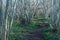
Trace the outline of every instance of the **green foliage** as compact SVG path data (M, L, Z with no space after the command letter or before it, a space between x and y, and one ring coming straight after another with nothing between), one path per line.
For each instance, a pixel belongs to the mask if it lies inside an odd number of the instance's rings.
M47 40L52 37L52 35L50 31L50 28L43 30L44 39Z
M39 23L33 22L32 22L29 24L21 26L19 20L18 19L14 21L12 29L10 35L10 40L26 40L25 37L26 35L30 33L33 29L35 29L41 27L36 25ZM54 40L58 40L59 35L57 34L59 33L55 33L55 34L51 32L51 29L48 25L48 28L43 30L42 30L44 37L45 40L53 39ZM47 23L47 20L43 20L46 21ZM36 18L38 19L37 16ZM41 18L43 18L42 16Z
M32 17L36 19L40 18L44 18L45 17L40 15L39 17L37 16Z
M10 39L13 40L17 39L18 40L25 40L24 37L25 39L25 35L29 34L29 32L33 29L38 28L36 25L36 23L33 23L33 22L29 24L21 26L17 24L19 24L19 20L15 20L13 24L13 25L10 35Z
M51 28L49 27L50 28L46 29L43 31L44 39L47 40L51 39L52 40L58 40L59 34L57 33L53 33L51 32Z

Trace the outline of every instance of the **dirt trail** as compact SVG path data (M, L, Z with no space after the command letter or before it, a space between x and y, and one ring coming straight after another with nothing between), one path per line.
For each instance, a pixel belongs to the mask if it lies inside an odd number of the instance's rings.
M29 35L28 33L26 39L29 40L44 40L43 30L48 28L46 27L41 27L43 28L38 28L34 30L31 31Z

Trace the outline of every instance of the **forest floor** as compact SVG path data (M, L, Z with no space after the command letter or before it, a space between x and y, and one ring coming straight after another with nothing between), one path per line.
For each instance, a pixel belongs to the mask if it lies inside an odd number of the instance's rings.
M30 33L26 35L26 40L59 40L58 37L58 36L57 32L53 31L55 32L51 32L51 29L49 27L45 26L43 27L31 30L31 32Z
M40 18L36 20L36 17L34 21L35 23L36 21L38 25L36 26L40 26L38 28L31 30L29 34L26 35L26 39L29 40L58 40L58 35L55 29L52 31L51 30L49 25L46 20L47 19L42 18L44 19Z
M15 21L12 28L10 35L10 39L13 40L58 40L58 36L60 35L56 34L58 33L54 31L56 30L52 31L51 30L51 29L48 23L47 24L47 20L41 17L42 18L37 18L37 17L33 19L33 22L27 25L21 26L20 27L19 22L20 21L16 20Z
M43 27L41 28L35 29L30 32L31 33L27 35L27 40L44 40L43 30L46 29L47 29L47 27Z
M36 26L40 26L38 28L31 30L32 31L28 34L26 39L29 40L44 40L43 30L47 29L48 28L47 25L45 25L42 21L45 19L38 19L37 21L35 17L35 20L32 21L37 22L38 25Z

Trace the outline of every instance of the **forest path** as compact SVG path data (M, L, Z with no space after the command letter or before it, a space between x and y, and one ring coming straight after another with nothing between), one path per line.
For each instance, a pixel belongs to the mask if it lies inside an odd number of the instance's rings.
M43 31L49 27L40 27L42 28L38 28L33 30L32 29L30 33L26 35L28 37L25 39L30 40L44 40L44 38Z
M48 22L47 24L46 19L42 19L41 18L37 19L34 19L34 23L35 22L38 24L36 25L40 27L32 30L31 31L30 33L25 36L27 36L26 39L29 40L44 40L44 38L43 31L47 29L48 27Z

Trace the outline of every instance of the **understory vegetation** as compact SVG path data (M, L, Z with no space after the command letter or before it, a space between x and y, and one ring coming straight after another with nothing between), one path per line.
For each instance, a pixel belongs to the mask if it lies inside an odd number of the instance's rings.
M34 22L32 22L26 25L22 25L20 24L19 20L16 20L13 22L13 25L11 30L11 33L10 33L10 40L27 40L26 35L30 34L31 32L33 32L34 30L36 30L36 29L41 29L43 37L44 40L59 40L59 37L60 35L58 34L56 29L52 29L50 28L50 25L47 24L48 25L43 27L44 24L40 25L37 22L34 21ZM34 17L35 19L39 19L37 17ZM43 18L43 17L39 17L39 18ZM44 21L49 22L47 20ZM43 30L42 28L44 28ZM40 31L39 33L41 33ZM40 22L42 22L40 21ZM45 27L47 27L45 28Z

